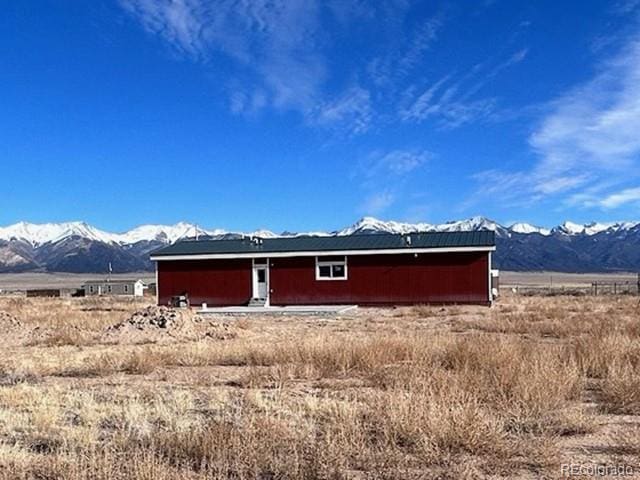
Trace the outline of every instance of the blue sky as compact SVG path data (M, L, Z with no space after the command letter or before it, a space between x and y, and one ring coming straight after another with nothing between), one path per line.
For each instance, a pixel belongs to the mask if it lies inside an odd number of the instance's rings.
M143 223L197 222L210 228L290 230L335 229L366 215L395 220L438 222L481 214L506 223L520 220L550 226L569 218L578 222L640 219L640 1L482 1L470 2L294 0L119 0L67 1L43 0L36 2L4 2L0 19L0 223L84 220L104 229L124 230Z

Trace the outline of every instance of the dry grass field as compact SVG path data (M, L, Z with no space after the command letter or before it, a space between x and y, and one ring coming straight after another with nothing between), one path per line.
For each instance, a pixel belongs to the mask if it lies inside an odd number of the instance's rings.
M640 310L637 297L535 297L505 296L493 307L421 307L390 309L362 309L348 316L199 317L192 313L147 311L131 317L146 305L127 300L107 299L33 299L0 296L0 328L3 338L0 360L0 479L262 479L563 478L562 464L628 465L638 470L640 455Z

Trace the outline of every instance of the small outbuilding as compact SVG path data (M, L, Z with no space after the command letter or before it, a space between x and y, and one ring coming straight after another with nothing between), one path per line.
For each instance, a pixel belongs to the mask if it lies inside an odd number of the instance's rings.
M119 296L143 296L147 286L141 279L119 279L115 280L109 279L104 280L94 280L85 282L82 288L83 288L86 296L118 295Z
M495 233L488 231L470 232L429 232L425 233L273 238L246 237L232 240L181 241L152 253L151 260L156 262L157 303L161 305L170 304L175 298L187 298L190 305L227 306L256 305L404 305L438 303L465 303L490 305L493 300L491 258L495 248Z

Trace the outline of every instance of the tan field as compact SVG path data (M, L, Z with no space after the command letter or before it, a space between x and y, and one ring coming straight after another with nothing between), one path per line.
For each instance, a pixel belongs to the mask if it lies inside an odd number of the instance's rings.
M344 317L201 317L189 312L170 312L152 308L131 317L145 305L117 299L32 299L0 296L0 327L4 336L0 358L0 479L256 479L303 478L307 479L566 478L566 464L630 467L638 472L640 453L640 308L637 296L543 297L505 295L493 308L452 306L361 310Z
M600 282L617 283L621 284L626 283L636 284L638 281L638 273L574 273L552 272L518 272L500 271L500 282L502 286L509 287L527 286L538 287L588 287L594 282Z
M76 289L81 288L86 281L97 280L103 280L109 277L115 280L132 279L141 279L146 282L151 282L155 281L155 273L151 272L136 272L125 274L87 274L65 273L37 273L4 273L0 274L0 292L23 291L29 289Z

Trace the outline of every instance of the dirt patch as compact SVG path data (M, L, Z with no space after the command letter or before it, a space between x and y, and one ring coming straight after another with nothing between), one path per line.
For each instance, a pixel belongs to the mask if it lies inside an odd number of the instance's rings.
M220 340L232 339L238 337L238 328L234 325L214 319L204 318L196 314L190 310L172 309L165 307L150 306L136 312L125 320L107 328L102 339L107 343L127 343L131 344L152 343L173 343L177 341L194 341L207 339Z

